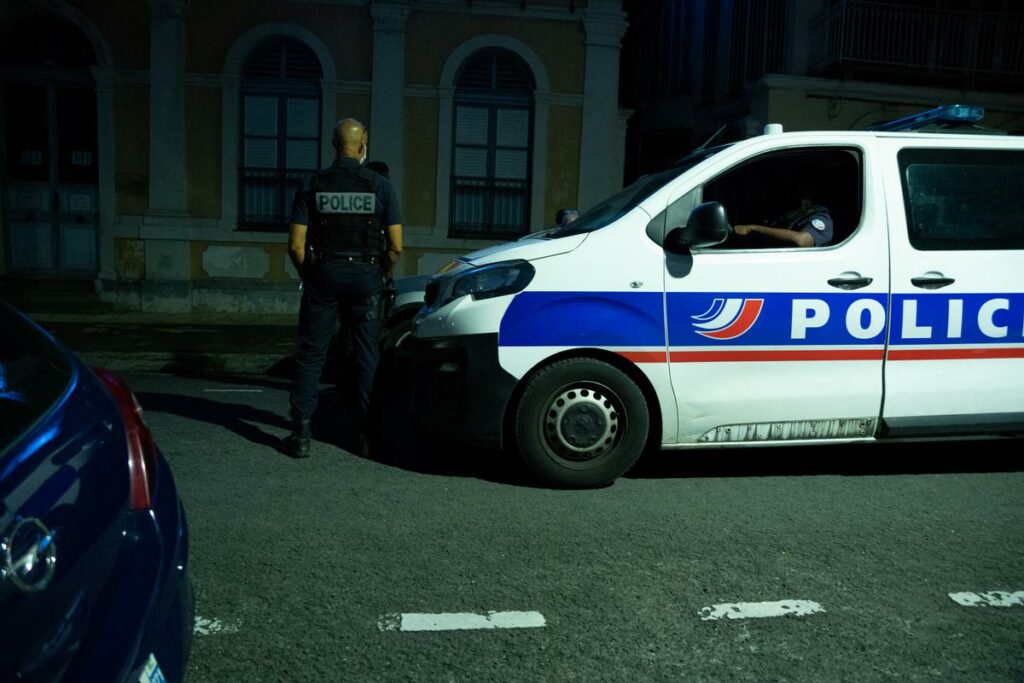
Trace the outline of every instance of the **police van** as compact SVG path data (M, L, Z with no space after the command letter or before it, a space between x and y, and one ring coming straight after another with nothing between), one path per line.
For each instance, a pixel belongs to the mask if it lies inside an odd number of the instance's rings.
M577 487L604 486L629 470L645 450L866 442L1024 434L1024 139L978 128L981 108L949 105L861 132L783 132L773 123L760 136L695 152L667 170L644 177L556 231L474 252L446 266L431 279L413 330L413 411L417 424L450 440L490 447L514 446L533 473L552 486ZM799 199L808 198L830 218L831 241L808 248L752 242L733 226L767 223Z

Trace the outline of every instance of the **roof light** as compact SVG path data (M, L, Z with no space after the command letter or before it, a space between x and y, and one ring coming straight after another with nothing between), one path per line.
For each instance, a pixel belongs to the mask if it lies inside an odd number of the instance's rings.
M873 131L891 131L914 130L930 124L950 125L974 123L981 120L984 116L984 108L980 106L957 104L939 106L938 107L908 116L876 124L867 129Z

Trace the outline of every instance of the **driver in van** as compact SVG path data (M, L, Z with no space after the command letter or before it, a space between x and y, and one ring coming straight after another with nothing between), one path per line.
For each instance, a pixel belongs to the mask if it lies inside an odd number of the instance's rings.
M833 221L826 207L814 204L807 196L802 196L797 207L780 216L769 225L751 224L740 224L733 226L735 234L742 237L758 235L768 238L765 242L770 246L783 247L789 246L802 247L820 247L828 245L833 237Z

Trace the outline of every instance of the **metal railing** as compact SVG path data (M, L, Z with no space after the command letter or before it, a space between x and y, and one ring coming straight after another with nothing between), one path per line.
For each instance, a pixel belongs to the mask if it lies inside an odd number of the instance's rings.
M529 231L528 214L529 210L528 193L529 181L519 180L452 176L453 188L449 237L497 239L505 239L522 235Z
M261 230L286 230L290 219L292 205L296 192L302 188L305 179L316 172L311 170L294 170L255 168L242 168L239 226L244 229Z
M840 65L879 66L950 75L974 76L989 79L1009 76L1018 81L1024 77L1024 15L1014 14L911 8L862 0L841 0L812 24L811 61L816 72Z

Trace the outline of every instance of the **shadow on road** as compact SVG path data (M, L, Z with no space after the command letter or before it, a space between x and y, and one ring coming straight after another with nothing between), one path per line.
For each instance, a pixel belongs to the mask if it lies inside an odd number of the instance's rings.
M1024 462L1019 455L1022 438L986 439L981 438L929 442L722 448L648 452L624 478L649 479L836 475L847 476L972 473L1024 471ZM383 358L376 393L379 407L375 447L367 458L386 466L429 475L476 478L502 484L535 488L546 487L534 479L514 452L491 450L428 438L414 427L411 412L411 388L407 375ZM222 426L255 444L265 446L286 458L279 436L266 432L253 422L285 432L289 430L287 394L291 385L290 378L254 375L203 375L204 379L230 384L266 388L283 392L280 411L270 411L234 403L168 393L138 392L138 399L145 410L165 412ZM338 366L327 366L321 379L331 387L321 391L312 423L314 440L358 455L357 432L353 416L351 372L339 372Z
M1024 463L1019 455L1023 440L1006 438L921 442L761 447L747 447L654 452L646 454L625 477L638 479L784 476L815 475L868 476L878 475L1007 472L1024 470Z
M538 487L515 455L453 443L445 443L425 437L414 428L411 413L411 387L406 373L386 354L382 359L375 396L379 407L374 448L367 458L386 466L429 475L468 477L510 485ZM145 411L163 412L224 427L254 444L270 447L276 456L287 457L279 434L286 434L291 428L287 395L291 387L291 376L218 374L175 372L178 377L195 377L225 385L265 388L280 392L279 406L272 410L258 409L247 405L180 394L139 391L137 396ZM320 390L317 408L312 418L313 457L317 457L317 444L331 445L358 456L358 435L353 403L355 392L351 368L327 364L320 379L327 385ZM279 430L277 434L266 432L261 425Z
M540 485L531 478L518 458L508 453L437 440L419 432L413 422L411 408L411 386L407 375L385 357L382 362L375 393L379 407L379 414L376 419L376 446L369 457L375 461L388 466L425 474L459 477L470 477L502 484L536 488Z
M139 391L135 394L144 411L169 413L193 420L205 422L221 426L258 445L269 447L278 452L282 452L280 438L250 423L255 422L278 429L289 429L289 422L279 414L245 405L177 394Z

